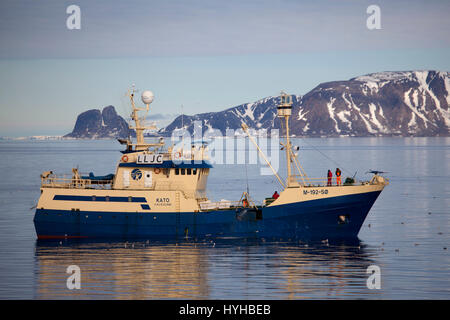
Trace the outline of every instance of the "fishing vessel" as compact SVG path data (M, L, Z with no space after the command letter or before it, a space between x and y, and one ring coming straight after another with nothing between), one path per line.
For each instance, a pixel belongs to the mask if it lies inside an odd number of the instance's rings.
M287 168L286 179L282 179L274 169L250 133L247 125L242 122L242 127L272 170L283 189L278 196L266 198L261 204L257 204L245 190L237 201L214 202L208 199L206 191L208 177L212 166L205 144L193 145L188 150L166 145L163 137L151 144L145 141L143 120L139 117L138 112L149 112L149 106L154 100L153 92L147 91L142 92L141 100L146 107L136 107L135 102L136 91L131 89L129 95L132 111L131 117L135 124L136 140L129 138L118 141L126 146L121 155L114 173L106 176L82 175L75 167L70 175L58 175L49 170L41 174L41 193L35 212L34 223L38 239L101 238L121 239L142 238L192 239L210 237L242 237L308 239L321 239L352 238L356 237L369 211L388 181L376 171L369 181L357 182L349 178L343 183L332 183L326 178L315 179L308 177L300 164L289 137L289 121L292 111L292 97L282 91L277 112L286 133L282 148L286 153Z

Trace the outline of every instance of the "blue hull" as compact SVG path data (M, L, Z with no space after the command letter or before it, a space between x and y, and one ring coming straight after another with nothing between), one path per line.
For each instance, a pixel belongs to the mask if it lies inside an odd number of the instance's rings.
M149 239L169 239L219 237L240 237L310 239L343 239L356 237L370 209L381 191L367 193L328 198L271 207L263 207L258 210L222 210L202 212L158 213L92 212L38 209L35 214L34 221L36 232L39 239L62 238L105 238L130 239L134 238Z

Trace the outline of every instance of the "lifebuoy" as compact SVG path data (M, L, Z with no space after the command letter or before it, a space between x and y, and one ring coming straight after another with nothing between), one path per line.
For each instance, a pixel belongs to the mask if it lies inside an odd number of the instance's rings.
M181 152L176 152L175 156L177 159L181 158Z
M124 155L121 160L124 162L128 162L128 156L126 155Z
M156 173L154 174L159 174L161 172L160 168L155 168L154 172Z

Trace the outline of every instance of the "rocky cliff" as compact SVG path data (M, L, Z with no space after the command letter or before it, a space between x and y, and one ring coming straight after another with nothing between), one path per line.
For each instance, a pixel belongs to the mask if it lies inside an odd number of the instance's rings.
M96 109L89 110L80 114L77 118L74 128L72 132L64 136L66 138L89 139L120 138L127 138L130 134L134 134L134 131L130 130L126 121L121 116L117 114L115 108L112 106L106 106L100 113L100 110Z

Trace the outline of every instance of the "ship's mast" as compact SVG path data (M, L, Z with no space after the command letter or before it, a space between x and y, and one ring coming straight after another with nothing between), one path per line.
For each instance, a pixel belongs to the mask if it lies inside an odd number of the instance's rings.
M134 87L130 90L129 94L132 110L131 118L135 123L135 127L129 126L130 129L134 129L136 133L136 144L128 143L128 146L134 146L134 151L142 151L146 150L150 147L160 147L164 145L162 142L154 144L150 144L145 142L144 137L144 130L149 129L156 129L156 126L141 126L141 120L138 115L138 111L145 111L148 113L150 104L153 100L154 97L152 92L148 91L144 91L141 98L144 104L146 104L146 108L142 108L136 107L134 100L134 96L136 91Z
M284 118L285 122L286 132L286 143L284 146L286 151L287 169L287 174L286 187L298 187L299 185L296 179L292 175L292 161L291 157L292 147L290 142L289 131L289 119L291 115L292 111L292 97L284 92L282 90L281 95L281 101L277 108L277 114L280 119Z

